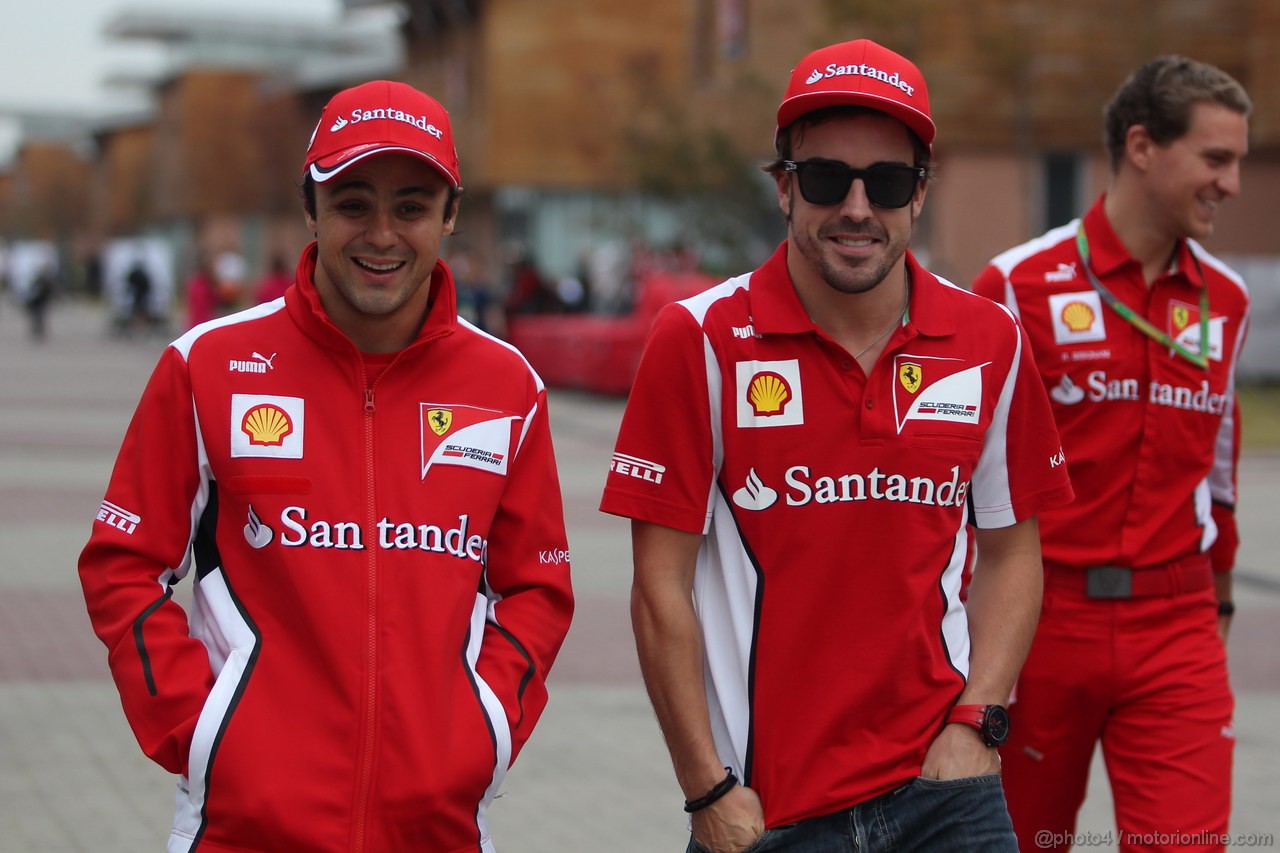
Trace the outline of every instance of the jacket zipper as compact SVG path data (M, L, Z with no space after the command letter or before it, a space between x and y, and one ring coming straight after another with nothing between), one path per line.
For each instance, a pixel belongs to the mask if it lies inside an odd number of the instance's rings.
M356 853L365 849L374 768L376 737L377 675L377 547L367 549L366 570L367 589L366 594L367 630L365 648L366 669L364 733L352 844L352 850ZM364 392L364 435L366 474L367 516L370 522L369 530L376 529L376 503L374 491L374 452L373 417L375 410L374 389L366 385Z
M366 611L367 627L365 654L367 665L366 681L365 726L353 825L352 853L363 853L367 845L368 825L376 750L377 676L378 647L377 638L377 538L372 538L373 546L367 549L366 571L367 581ZM365 457L368 530L377 530L377 507L375 491L374 444L373 419L376 409L374 387L404 356L405 352L432 340L443 337L448 332L439 332L414 342L395 356L373 383L369 385L367 372L362 368L364 383L363 408L365 415Z

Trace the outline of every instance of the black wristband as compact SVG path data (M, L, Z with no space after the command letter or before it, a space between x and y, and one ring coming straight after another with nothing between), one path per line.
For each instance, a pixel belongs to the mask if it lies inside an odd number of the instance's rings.
M1236 610L1235 602L1228 600L1218 602L1218 612L1219 616L1233 616Z
M726 766L727 776L702 796L693 800L686 800L684 804L684 811L689 814L710 806L721 798L737 785L738 781L732 769Z

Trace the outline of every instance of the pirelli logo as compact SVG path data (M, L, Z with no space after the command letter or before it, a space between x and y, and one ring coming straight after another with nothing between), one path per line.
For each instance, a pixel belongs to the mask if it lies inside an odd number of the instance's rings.
M141 520L140 516L104 499L97 514L96 519L127 534L132 534Z
M661 484L666 470L665 466L646 460L620 453L615 452L610 463L610 471L621 475L628 476L647 481L655 484Z

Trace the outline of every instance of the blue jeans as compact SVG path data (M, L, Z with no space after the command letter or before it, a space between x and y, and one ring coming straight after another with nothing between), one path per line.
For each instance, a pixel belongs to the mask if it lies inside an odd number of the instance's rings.
M1017 853L1018 849L998 774L946 781L918 778L903 787L839 812L768 830L742 853L931 853L973 853ZM691 839L686 853L707 853L706 849Z

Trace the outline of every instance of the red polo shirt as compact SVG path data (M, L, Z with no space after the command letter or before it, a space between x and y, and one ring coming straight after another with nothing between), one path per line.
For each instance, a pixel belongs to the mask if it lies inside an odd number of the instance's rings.
M761 794L768 827L833 812L893 789L917 776L927 748L966 681L969 663L968 623L960 595L961 574L970 556L966 521L988 528L1011 525L1070 499L1071 490L1051 414L1022 333L1007 310L932 276L908 254L912 291L908 320L894 331L870 375L809 320L788 276L785 243L760 269L664 309L655 323L626 409L601 508L608 512L706 535L695 574L695 599L705 638L708 700L719 757Z
M1200 293L1208 288L1209 370L1202 369L1141 332L1105 304L1087 279L1076 243L1078 220L996 257L975 282L974 291L1007 304L1018 315L1028 335L1061 433L1077 500L1040 517L1045 565L1080 568L1103 565L1150 566L1208 550L1220 535L1234 547L1238 426L1234 392L1236 366L1245 338L1249 301L1242 279L1193 241L1180 241L1167 271L1147 287L1140 263L1131 257L1108 222L1100 198L1082 219L1094 274L1115 296L1192 351L1200 351ZM1217 570L1230 569L1234 555L1231 548L1214 554Z

